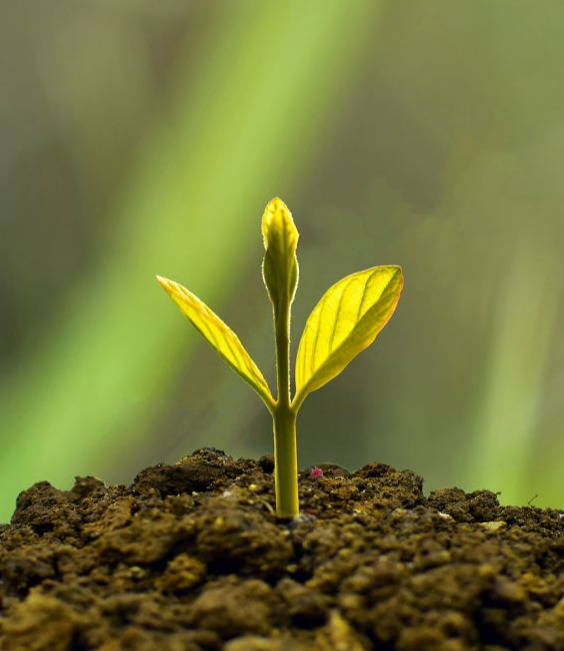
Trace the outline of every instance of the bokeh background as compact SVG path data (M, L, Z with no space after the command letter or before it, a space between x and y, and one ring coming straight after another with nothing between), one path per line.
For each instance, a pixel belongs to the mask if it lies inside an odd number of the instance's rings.
M300 466L332 461L353 470L374 459L421 473L427 490L442 486L499 491L502 502L563 508L564 416L564 297L563 293L564 195L564 5L560 2L413 0L321 0L269 2L258 0L108 0L6 1L0 5L0 521L8 521L18 492L40 479L68 489L75 475L96 475L109 482L129 483L142 466L175 461L200 446L216 446L235 456L259 456L272 450L271 420L259 399L204 343L156 284L155 272L180 281L211 305L235 330L272 383L274 359L270 308L259 271L263 253L259 222L266 202L277 194L290 206L299 230L300 283L293 314L294 349L308 314L327 287L344 275L375 264L401 263L407 281L397 312L376 342L338 378L305 401L298 424Z

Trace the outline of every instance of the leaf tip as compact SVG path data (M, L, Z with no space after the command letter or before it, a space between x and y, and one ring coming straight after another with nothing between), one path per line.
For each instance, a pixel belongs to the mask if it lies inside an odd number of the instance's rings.
M269 201L265 209L265 212L275 212L279 210L285 210L289 212L286 204L279 197L275 197Z
M268 249L271 240L273 235L275 236L284 230L288 230L295 233L295 240L297 243L297 231L290 211L285 203L279 197L275 197L267 203L262 220L262 232L265 249Z
M174 297L179 295L179 288L178 284L171 280L162 276L156 275L156 278L160 285L170 298L174 299Z
M163 289L167 290L169 289L171 285L171 281L168 279L157 274L156 275L156 279Z

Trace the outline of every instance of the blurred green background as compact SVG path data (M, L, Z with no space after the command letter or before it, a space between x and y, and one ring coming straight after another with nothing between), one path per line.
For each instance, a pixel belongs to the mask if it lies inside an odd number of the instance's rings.
M9 520L17 493L40 479L68 489L75 475L96 475L109 482L129 483L140 468L162 461L173 462L200 446L216 446L235 456L259 456L272 450L271 418L253 392L215 356L157 286L155 272L180 281L206 301L233 327L272 384L274 359L270 307L259 272L263 252L259 223L266 201L278 194L291 207L299 232L300 285L294 307L293 336L295 346L308 314L327 287L344 275L375 264L401 263L407 281L397 312L376 342L337 379L305 401L298 424L300 466L331 461L352 469L376 460L423 474L426 490L443 486L499 491L502 503L563 507L562 468L564 460L563 221L564 185L564 4L557 2L414 0L321 0L270 2L255 0L117 0L60 2L7 2L0 5L0 521Z

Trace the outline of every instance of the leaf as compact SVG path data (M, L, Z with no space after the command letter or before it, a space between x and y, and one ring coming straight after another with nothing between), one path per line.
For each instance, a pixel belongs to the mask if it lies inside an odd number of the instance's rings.
M227 363L237 373L255 390L265 403L269 410L273 409L274 401L267 383L262 374L233 331L204 303L196 296L180 284L157 275L157 280L183 313L207 341Z
M339 374L352 360L355 356L372 343L394 312L403 286L403 273L399 266L378 266L348 276L340 280L326 292L309 317L299 344L296 362L296 395L292 405L297 409L308 394L321 387Z
M262 229L264 244L266 250L263 262L263 279L274 308L276 315L283 313L293 300L298 282L298 266L296 252L299 235L294 223L290 212L284 202L277 198L273 198L267 205L262 220Z

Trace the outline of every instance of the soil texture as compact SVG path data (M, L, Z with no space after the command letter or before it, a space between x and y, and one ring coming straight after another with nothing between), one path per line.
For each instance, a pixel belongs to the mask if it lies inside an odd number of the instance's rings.
M294 520L276 518L272 458L234 460L218 450L202 449L174 465L160 465L141 471L131 486L108 486L93 477L77 478L73 490L61 491L42 481L20 494L11 523L0 527L0 650L5 651L364 651L564 650L564 516L557 510L500 506L494 492L481 491L468 494L457 488L438 490L425 497L420 476L374 462L353 473L329 464L300 474L301 518Z

